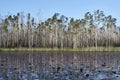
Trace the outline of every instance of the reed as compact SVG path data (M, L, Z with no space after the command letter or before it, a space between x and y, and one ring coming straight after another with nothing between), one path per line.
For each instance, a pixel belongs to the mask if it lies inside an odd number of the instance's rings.
M69 51L67 52L72 51L81 51L85 52L83 51L87 52L91 52L100 51L104 52L109 51L120 51L120 47L98 47L97 49L94 47L88 47L84 48L0 48L0 52L5 51L47 51L45 52L54 51L58 51L56 52L61 51Z

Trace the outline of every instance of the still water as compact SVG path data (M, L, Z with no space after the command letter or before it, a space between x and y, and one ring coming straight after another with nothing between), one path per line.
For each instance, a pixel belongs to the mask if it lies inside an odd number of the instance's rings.
M105 79L106 80L120 80L120 52L0 52L0 80L101 80Z

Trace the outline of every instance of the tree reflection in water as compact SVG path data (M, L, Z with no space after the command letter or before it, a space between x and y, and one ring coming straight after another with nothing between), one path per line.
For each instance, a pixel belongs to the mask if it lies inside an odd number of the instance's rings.
M0 80L77 80L90 79L97 80L104 79L108 79L119 80L120 78L120 56L119 52L79 52L39 52L33 52L35 53L27 52L0 52Z

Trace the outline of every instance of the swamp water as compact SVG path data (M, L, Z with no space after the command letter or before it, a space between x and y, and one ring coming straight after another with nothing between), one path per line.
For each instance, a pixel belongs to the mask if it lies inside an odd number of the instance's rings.
M0 80L120 80L120 52L32 52L0 52Z

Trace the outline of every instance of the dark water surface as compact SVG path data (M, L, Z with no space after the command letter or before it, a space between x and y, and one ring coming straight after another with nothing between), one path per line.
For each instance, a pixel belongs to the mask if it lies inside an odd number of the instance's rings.
M120 52L0 52L0 80L120 80Z

